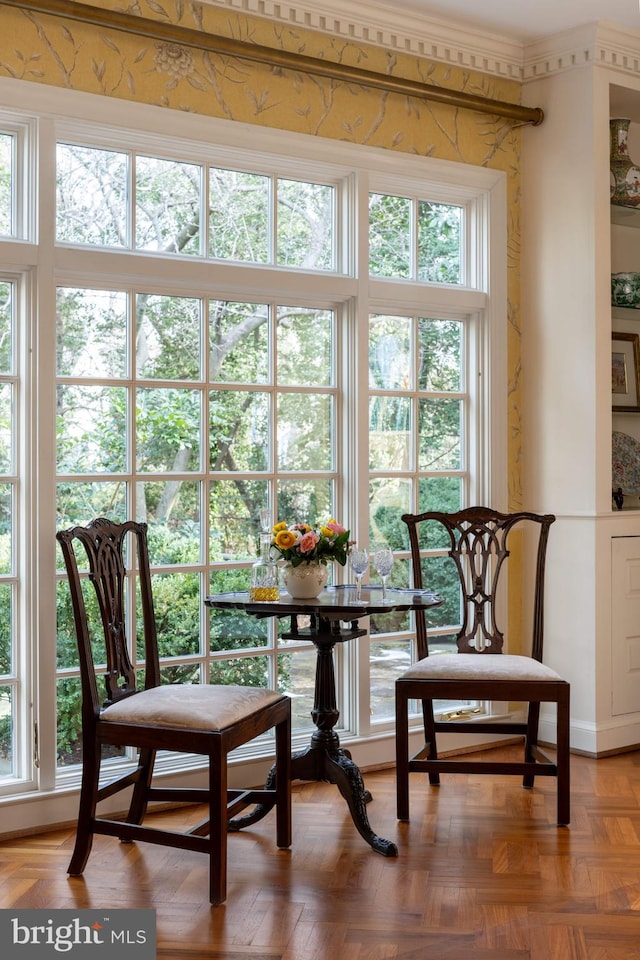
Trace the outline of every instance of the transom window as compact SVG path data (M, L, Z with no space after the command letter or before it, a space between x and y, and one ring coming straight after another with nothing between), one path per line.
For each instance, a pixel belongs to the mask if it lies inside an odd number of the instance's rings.
M56 234L58 242L198 257L205 255L215 259L316 270L335 270L335 187L331 185L157 157L60 142L57 147L57 201Z

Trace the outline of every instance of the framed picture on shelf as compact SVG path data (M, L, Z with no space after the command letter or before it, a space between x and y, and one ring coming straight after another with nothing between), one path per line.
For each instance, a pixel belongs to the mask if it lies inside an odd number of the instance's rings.
M612 387L612 410L622 412L640 412L640 339L638 334L619 332L612 332L612 354L611 365Z

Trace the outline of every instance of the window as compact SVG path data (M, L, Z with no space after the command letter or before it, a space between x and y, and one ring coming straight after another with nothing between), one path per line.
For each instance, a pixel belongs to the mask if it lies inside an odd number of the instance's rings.
M20 755L19 742L25 735L21 706L24 699L24 685L20 683L19 668L21 650L19 638L18 584L17 529L17 449L18 423L16 400L16 295L15 283L0 276L0 782L14 780L20 773Z
M185 114L169 144L151 116L131 105L106 127L71 116L76 101L69 97L69 112L40 128L40 188L23 199L21 185L36 175L29 159L29 124L0 123L0 242L14 271L1 287L0 398L3 412L0 440L0 601L11 611L23 609L30 558L39 555L40 631L14 612L3 619L0 735L8 721L6 772L28 784L38 771L29 761L32 733L27 711L31 655L48 664L46 610L56 610L55 683L44 671L39 681L40 790L76 784L81 753L79 681L70 603L54 531L99 515L147 521L164 682L270 683L293 694L295 735L304 743L311 727L315 652L305 641L284 640L282 625L204 606L206 593L247 588L264 509L276 520L339 519L361 544L385 539L395 550L391 584L409 583L408 548L400 518L404 511L464 505L497 486L489 467L501 470L502 379L491 366L505 305L501 269L488 270L504 256L503 175L402 154L391 174L388 152L258 131L247 134L221 122L198 138L199 124ZM392 752L393 680L411 657L413 626L410 616L388 614L371 621L369 638L336 650L341 738L385 737ZM33 422L40 509L32 513L21 482L34 451L17 454L21 415ZM35 389L26 338L15 336L17 303L35 329ZM457 614L455 598L449 598L434 628L446 649ZM431 585L447 590L445 559L437 549L427 560ZM45 226L40 244L12 240L36 221ZM137 636L134 580L130 598L131 637ZM15 294L32 276L38 298ZM132 650L136 670L145 671L142 650ZM336 568L335 581L346 578L349 569Z

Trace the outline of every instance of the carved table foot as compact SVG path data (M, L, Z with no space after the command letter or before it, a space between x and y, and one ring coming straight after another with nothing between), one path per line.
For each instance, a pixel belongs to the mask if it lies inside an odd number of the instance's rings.
M327 756L326 765L327 779L337 786L348 805L354 824L365 841L377 852L386 857L396 857L398 853L397 846L392 842L381 837L374 833L369 823L366 806L371 799L371 794L364 786L360 769L342 750L338 750Z

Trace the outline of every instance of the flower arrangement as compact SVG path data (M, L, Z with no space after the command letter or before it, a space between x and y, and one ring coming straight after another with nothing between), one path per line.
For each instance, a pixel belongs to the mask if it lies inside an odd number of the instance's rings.
M330 560L345 566L348 554L350 531L346 529L334 519L330 519L324 525L304 523L295 523L290 525L282 521L272 527L272 546L280 557L295 567L303 563L319 563L326 565Z

